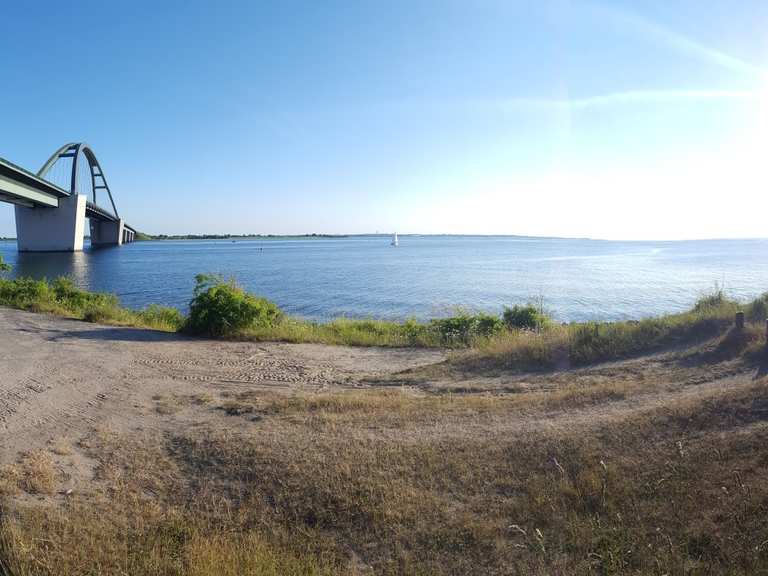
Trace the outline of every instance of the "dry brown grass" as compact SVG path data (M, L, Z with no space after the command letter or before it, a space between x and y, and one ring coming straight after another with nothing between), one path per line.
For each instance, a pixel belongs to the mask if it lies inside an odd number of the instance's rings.
M685 572L695 568L749 572L766 566L764 525L768 488L763 473L768 460L764 446L768 433L764 383L748 389L683 403L635 417L629 421L576 434L566 428L547 432L519 432L517 436L477 435L466 423L456 422L453 430L443 429L456 413L442 415L440 433L384 438L333 427L309 435L303 422L262 440L225 435L183 440L177 449L182 461L195 464L193 476L210 478L217 491L253 506L267 498L282 525L305 525L331 532L375 566L377 573L566 573ZM362 408L361 421L373 411L369 403Z
M4 466L0 470L0 495L15 495L22 491L32 494L39 494L48 495L54 493L58 484L59 475L50 456L47 452L39 450L22 454L17 463Z
M733 323L735 312L747 308L747 316L753 323L746 332L762 333L765 319L763 312L755 313L756 304L762 303L763 309L766 305L762 298L748 304L740 304L726 298L722 292L716 291L711 295L702 298L690 311L637 321L597 323L575 323L560 326L552 325L539 332L526 330L504 331L491 338L477 340L471 348L453 355L448 364L450 369L469 373L552 369L586 365L633 357L682 345L693 345L724 334Z
M65 439L61 438L51 443L50 450L53 453L59 456L67 456L72 454L73 450L70 442Z
M339 573L322 565L322 560L308 553L295 552L263 536L260 530L242 526L225 526L205 518L202 514L160 507L124 494L113 494L110 500L84 502L75 499L58 509L27 508L21 513L6 516L0 528L0 574L16 576L51 575L69 576L82 574L115 575L181 575L217 576L221 575L296 576L330 575Z
M215 400L212 394L206 393L199 394L195 394L190 397L191 402L198 405L202 405L209 404Z
M515 394L429 394L405 388L316 393L241 392L189 404L189 409L218 418L202 429L143 435L99 431L79 445L98 462L95 495L69 498L58 508L18 508L4 517L0 555L15 574L363 574L752 574L768 572L768 449L768 388L763 377L726 389L686 382L686 392L633 409L615 410L614 403L624 398L640 402L646 386L663 395L665 386L650 381L656 374L613 380L598 369L554 390ZM754 339L726 336L706 347L674 359L678 373L659 366L661 372L687 378L729 369L730 364L705 364L752 351ZM220 409L235 415L222 427ZM694 371L687 362L706 362Z
M532 396L492 395L423 394L407 388L360 390L359 391L283 394L259 392L250 392L228 395L218 407L230 415L248 415L254 417L278 417L312 426L336 426L346 424L358 424L396 427L405 426L417 426L454 417L464 418L503 413L516 406L525 406L535 400Z
M21 472L18 466L13 464L0 467L0 498L17 495L21 490L19 486L21 481Z
M163 395L160 394L152 396L155 403L155 410L158 414L165 415L171 415L180 411L184 406L184 400L174 395Z

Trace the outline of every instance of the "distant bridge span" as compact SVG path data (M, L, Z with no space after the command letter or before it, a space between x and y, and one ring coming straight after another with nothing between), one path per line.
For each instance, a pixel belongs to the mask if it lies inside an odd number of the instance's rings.
M77 251L82 249L86 218L89 219L92 246L119 245L134 241L136 231L120 218L110 189L103 171L92 149L86 143L68 143L57 150L36 174L0 158L0 201L15 204L18 251ZM71 175L67 179L66 187L55 184L47 178L53 166L60 160L71 157ZM88 172L93 199L88 198L88 193L82 193L81 170L83 159ZM99 191L108 198L111 209L98 203Z

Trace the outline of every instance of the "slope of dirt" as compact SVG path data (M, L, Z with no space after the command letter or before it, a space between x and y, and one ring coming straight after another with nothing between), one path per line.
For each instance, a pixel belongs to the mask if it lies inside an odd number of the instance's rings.
M604 574L763 573L768 563L768 540L764 519L768 510L768 400L761 340L731 350L725 337L690 348L576 369L533 373L455 374L444 352L198 340L144 330L110 327L0 309L0 521L0 573L4 561L19 566L18 573L224 574L264 573L247 569L245 560L307 564L287 573L370 574ZM317 572L318 561L329 570Z
M373 387L397 387L415 394L434 394L514 396L529 393L541 400L534 413L464 424L456 433L503 433L538 425L548 428L565 419L568 426L602 424L686 398L696 397L748 383L755 377L754 370L737 361L710 364L690 361L696 352L662 354L575 370L480 377L469 375L447 375L431 367L445 360L445 352L413 349L361 348L304 344L230 342L197 339L147 330L104 326L14 310L0 308L0 464L13 461L19 454L62 444L72 446L95 429L149 434L210 425L231 427L236 424L220 411L189 409L219 399L263 392L285 395ZM91 469L74 448L68 458L56 458L73 482L86 482Z
M20 451L29 451L65 440L74 442L98 426L118 430L166 428L164 414L174 407L156 407L165 397L206 395L223 391L231 393L254 389L297 390L325 390L360 386L366 380L420 365L441 361L443 354L435 351L337 347L311 344L250 343L189 339L173 334L138 329L103 326L9 309L0 309L0 463L14 459Z

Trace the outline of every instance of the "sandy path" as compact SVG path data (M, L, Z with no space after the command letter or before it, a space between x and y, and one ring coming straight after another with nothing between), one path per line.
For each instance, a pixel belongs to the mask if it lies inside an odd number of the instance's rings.
M192 339L151 331L103 326L14 310L0 308L0 462L12 460L21 451L43 447L62 438L77 440L98 425L117 430L128 428L150 430L163 425L153 401L159 395L190 395L230 389L237 391L256 388L317 390L358 385L365 380L408 368L440 361L443 353L431 351L333 347L322 345L226 342Z

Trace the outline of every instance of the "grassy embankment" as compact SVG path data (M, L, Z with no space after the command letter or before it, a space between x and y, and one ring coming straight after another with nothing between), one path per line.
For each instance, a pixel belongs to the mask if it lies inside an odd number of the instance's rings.
M0 469L0 499L28 495L52 498L53 505L0 506L0 573L4 576L58 576L78 574L184 575L465 574L754 574L768 572L768 481L768 425L763 332L766 298L741 306L717 294L702 301L688 313L634 323L543 327L537 331L508 330L468 342L475 347L459 357L466 367L478 362L515 367L515 358L553 362L564 352L581 361L630 354L674 343L706 341L660 363L661 376L638 363L612 371L595 367L595 375L570 373L568 395L550 389L499 395L428 394L379 389L345 392L213 391L205 396L175 397L173 410L164 405L163 422L173 422L178 409L178 425L165 434L99 430L73 444L57 443ZM140 321L110 308L115 301L75 295L71 287L38 289L46 300L24 299L3 280L0 293L3 304L129 324ZM219 332L222 307L250 316L256 312L227 287L215 284L200 286L198 305L184 321L187 330ZM56 497L60 479L53 457L74 451L96 463L92 491ZM706 385L719 366L743 362L739 386ZM725 329L740 306L751 322L742 332ZM257 298L250 302L280 327L280 313ZM608 381L614 388L612 395L592 394ZM235 336L253 337L253 325Z
M121 307L114 295L88 292L76 288L69 280L0 279L0 305L76 318L100 323L177 331L206 336L248 340L306 342L360 346L444 347L458 350L451 363L459 369L473 370L546 369L554 366L577 365L622 358L708 338L721 333L731 324L736 311L743 310L751 323L765 322L768 305L768 294L749 303L739 303L728 298L719 290L701 299L687 312L636 321L560 325L552 322L533 306L515 306L500 316L459 312L454 316L425 322L340 319L322 323L312 322L287 316L273 303L245 292L233 283L201 274L197 280L189 315L185 317L178 309L154 305L138 311Z
M53 507L28 506L8 511L0 525L0 574L11 576L92 574L249 575L393 574L756 574L768 571L768 485L766 481L768 418L764 379L734 389L721 388L669 397L644 409L613 411L609 402L589 406L590 423L573 419L575 407L559 413L539 408L537 395L473 396L421 396L399 391L368 391L285 396L266 390L230 397L176 399L185 414L175 434L134 437L99 430L76 447L97 462L94 496L73 495ZM56 471L46 453L37 453L4 471L7 494L20 490L44 495L54 492ZM192 431L188 425L191 409L201 421L207 412L226 410L232 425ZM663 390L668 383L643 382L648 390Z

